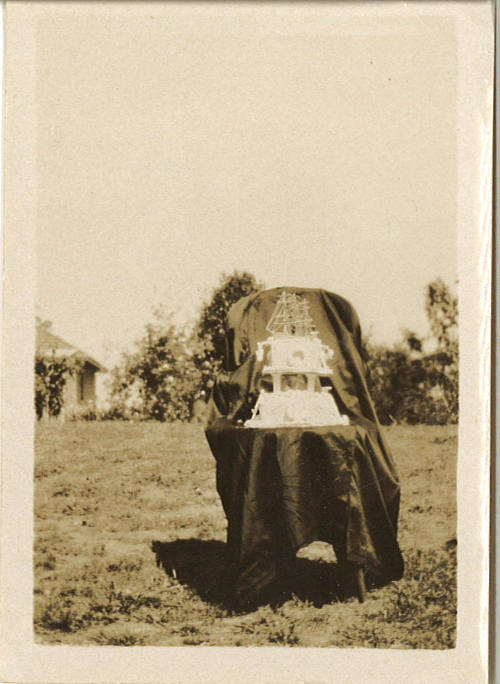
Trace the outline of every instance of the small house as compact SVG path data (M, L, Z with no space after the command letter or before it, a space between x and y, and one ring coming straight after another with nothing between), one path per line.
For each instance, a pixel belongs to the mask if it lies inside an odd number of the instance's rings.
M79 370L75 373L67 376L63 392L63 404L62 415L66 417L80 413L86 410L96 408L96 372L107 372L107 369L90 356L51 332L51 321L37 321L36 332L36 348L37 356L58 357L78 361L80 365Z

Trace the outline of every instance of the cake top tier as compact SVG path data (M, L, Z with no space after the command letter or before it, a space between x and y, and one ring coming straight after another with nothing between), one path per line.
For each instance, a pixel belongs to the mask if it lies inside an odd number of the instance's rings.
M268 346L267 363L263 369L264 373L281 372L313 373L321 375L331 375L331 370L328 365L328 360L333 357L333 351L323 344L314 333L309 335L290 335L282 334L276 337L274 335L258 345L257 360L264 360L264 348Z

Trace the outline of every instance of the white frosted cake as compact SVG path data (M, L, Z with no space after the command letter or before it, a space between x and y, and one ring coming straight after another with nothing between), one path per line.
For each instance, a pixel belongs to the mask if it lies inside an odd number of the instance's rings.
M252 412L252 417L246 421L245 426L253 427L308 426L349 425L348 417L340 414L330 387L321 387L320 378L332 376L332 371L326 362L333 357L333 350L322 343L313 327L308 311L308 304L295 295L284 291L281 296L267 328L271 334L266 340L258 344L257 359L265 362L262 375L271 375L274 387L271 392L261 391Z

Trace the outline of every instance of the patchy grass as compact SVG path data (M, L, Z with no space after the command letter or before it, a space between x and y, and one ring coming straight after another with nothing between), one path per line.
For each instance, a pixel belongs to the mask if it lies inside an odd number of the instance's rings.
M440 649L454 647L456 620L456 427L396 426L386 429L401 478L403 494L399 536L407 567L403 580L371 592L363 605L354 598L335 599L327 585L334 564L328 548L310 549L298 562L298 580L295 595L285 596L279 605L265 605L248 614L231 613L224 606L222 585L226 523L216 490L214 462L200 426L151 423L103 422L37 426L35 476L35 632L38 643L50 643L133 646L138 645L293 646L413 648Z

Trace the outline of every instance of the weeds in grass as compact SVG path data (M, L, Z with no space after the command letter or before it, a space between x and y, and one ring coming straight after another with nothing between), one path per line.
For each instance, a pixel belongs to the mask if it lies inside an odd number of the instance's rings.
M298 636L294 633L295 629L294 624L281 615L277 615L274 619L265 622L265 630L268 641L272 644L290 646L298 644L299 640Z
M39 616L36 620L35 624L40 626L45 629L66 632L75 632L88 626L90 623L84 606L78 603L71 601L65 600L60 597L49 601L39 610Z
M146 642L146 635L142 634L134 634L123 629L110 633L102 630L96 634L92 636L92 641L99 645L120 646L131 646L144 645Z

